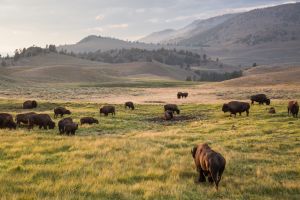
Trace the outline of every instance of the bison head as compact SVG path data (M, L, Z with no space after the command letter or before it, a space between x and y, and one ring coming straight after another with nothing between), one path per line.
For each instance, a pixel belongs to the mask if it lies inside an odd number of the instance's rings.
M55 127L55 122L51 121L50 123L49 121L49 129L54 129Z
M93 121L97 124L99 124L99 121L96 119Z
M11 121L9 122L8 123L8 128L11 129L16 129L17 125L15 122Z
M104 113L104 112L103 108L100 108L100 114Z
M65 113L65 114L69 114L70 116L71 112L70 110L66 110Z
M178 108L176 111L177 114L180 114L180 110Z
M222 110L224 113L229 112L229 108L228 104L223 104Z
M270 99L266 99L266 105L270 105L271 102Z
M197 148L199 147L195 146L191 149L191 153L193 157L194 158L195 158L197 150Z
M36 108L37 107L37 103L34 99L32 102L32 108Z

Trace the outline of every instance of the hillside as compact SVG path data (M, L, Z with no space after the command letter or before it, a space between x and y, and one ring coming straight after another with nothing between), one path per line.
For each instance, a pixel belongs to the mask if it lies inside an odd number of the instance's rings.
M1 76L6 77L7 81L29 82L52 83L70 83L93 82L109 82L130 81L132 77L137 77L141 76L145 79L154 77L157 79L166 80L185 80L186 77L194 74L192 72L172 66L173 67L156 62L139 62L119 64L107 64L85 60L69 56L52 53L21 59L14 66L2 68L0 70Z

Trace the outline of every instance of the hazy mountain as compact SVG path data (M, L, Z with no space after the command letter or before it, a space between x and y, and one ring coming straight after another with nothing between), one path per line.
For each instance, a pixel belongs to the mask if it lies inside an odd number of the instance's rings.
M139 40L140 42L149 43L159 43L165 40L167 40L172 37L173 37L173 34L176 34L176 30L172 29L167 29L162 31L156 32L155 32Z
M58 47L58 50L66 50L69 52L79 53L88 52L94 52L98 50L105 51L115 49L121 49L123 48L128 49L132 48L149 49L153 49L160 48L156 45L152 44L148 44L137 42L131 42L113 38L97 36L95 35L90 35L78 42L79 43L68 45L63 45Z
M209 30L199 32L198 34L192 35L187 39L182 40L178 43L182 45L205 46L215 46L242 45L251 46L265 43L282 42L300 40L300 3L295 4L288 4L262 9L258 9L237 15L212 28L208 29Z

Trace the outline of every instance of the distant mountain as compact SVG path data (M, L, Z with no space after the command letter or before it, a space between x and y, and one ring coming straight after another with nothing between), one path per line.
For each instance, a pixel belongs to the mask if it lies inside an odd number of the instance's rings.
M94 52L99 50L104 51L115 49L121 49L123 48L128 49L132 48L149 49L155 49L160 48L156 45L152 44L148 44L137 42L131 42L107 37L103 37L94 35L90 35L78 42L79 43L68 45L64 45L57 47L58 51L65 50L69 52L79 53L90 52Z
M203 46L223 46L236 45L251 46L265 43L282 42L293 41L300 40L300 3L293 4L288 4L262 9L258 9L237 15L227 20L220 24L209 29L190 36L189 38L181 40L178 44L184 45Z
M139 40L139 41L147 43L163 43L161 44L170 43L176 43L182 40L186 39L210 29L237 15L238 14L227 14L221 16L213 17L208 19L200 20L196 20L190 24L182 28L177 30L169 29L162 31L153 33Z

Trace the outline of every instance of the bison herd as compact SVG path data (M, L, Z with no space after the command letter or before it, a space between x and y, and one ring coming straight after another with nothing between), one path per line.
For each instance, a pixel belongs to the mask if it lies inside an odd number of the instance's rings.
M202 144L194 147L191 151L192 156L193 156L196 168L199 174L198 182L206 182L206 178L210 183L214 183L217 190L226 164L226 160L220 153L216 152L209 147L208 144ZM0 128L5 128L14 129L22 124L28 126L28 129L32 129L37 126L41 129L55 129L55 123L48 114L40 114L33 112L29 112L16 115L15 122L12 115L7 113L0 113ZM222 110L224 113L229 112L230 116L238 114L240 115L245 112L249 117L250 104L246 102L233 101L223 104ZM72 118L68 117L60 120L58 123L59 134L74 135L78 129L79 124L74 122ZM168 104L164 106L164 120L172 120L175 114L180 114L180 110L176 104ZM264 94L259 94L250 97L252 106L256 101L261 105L265 104L270 106L271 100ZM294 117L298 117L299 109L299 105L297 101L290 101L288 104L288 115L292 115ZM116 114L116 110L114 106L107 105L100 108L100 115L108 116L110 114L114 116ZM65 115L71 115L72 112L63 107L58 107L54 109L54 118L61 117L61 118ZM84 117L80 119L80 125L88 124L90 125L95 124L99 124L98 120L92 117ZM32 109L37 107L37 101L27 101L23 103L23 109ZM134 111L135 107L133 102L125 102L125 109L129 108ZM188 98L188 93L182 92L178 92L177 97L179 98ZM269 109L269 114L275 114L276 112L274 107Z

